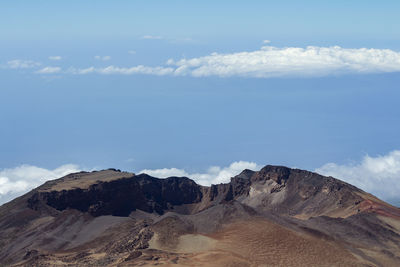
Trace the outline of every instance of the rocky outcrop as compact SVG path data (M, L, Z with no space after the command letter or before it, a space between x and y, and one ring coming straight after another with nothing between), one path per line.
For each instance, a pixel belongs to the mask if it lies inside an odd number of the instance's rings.
M198 255L209 255L204 258L206 265L225 266L255 266L271 260L278 262L302 262L306 265L319 265L308 258L319 259L320 265L331 266L340 257L343 266L357 266L365 264L375 266L396 266L400 259L400 210L353 186L332 177L326 177L312 172L284 167L267 165L259 171L244 170L227 183L202 187L187 177L174 177L160 179L144 174L137 175L113 169L101 171L76 173L51 181L0 207L0 264L19 266L38 266L69 265L98 266L109 265L116 266L149 265L157 263L191 265L199 260Z
M173 210L177 206L191 204L200 206L204 209L214 205L236 200L258 210L278 212L282 214L311 216L318 215L327 215L335 213L339 209L352 208L354 213L357 209L357 205L363 200L359 193L363 191L332 177L325 177L311 172L279 166L272 166L268 165L257 172L246 170L231 179L230 183L214 185L207 187L200 186L190 179L183 177L172 177L164 179L159 179L143 174L126 177L110 181L100 181L91 185L87 188L74 188L66 190L38 190L28 200L28 206L36 211L48 206L60 211L67 209L73 209L89 213L93 216L109 215L120 216L127 216L133 211L138 209L146 212L162 214L169 210ZM193 206L191 210L201 210Z
M138 209L150 213L154 212L161 214L175 206L200 202L202 197L201 187L191 180L187 178L172 177L165 179L158 179L145 174L129 177L107 182L101 182L92 185L87 189L81 189L81 188L57 191L37 191L28 201L29 207L35 210L40 209L43 205L47 205L57 210L62 211L66 209L76 209L82 212L87 212L94 216L108 215L121 216L127 216L133 211Z

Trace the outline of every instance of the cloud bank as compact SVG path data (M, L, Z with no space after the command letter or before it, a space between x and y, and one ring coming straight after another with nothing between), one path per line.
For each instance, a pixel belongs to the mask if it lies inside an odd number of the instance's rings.
M107 67L101 68L91 67L82 69L70 68L68 71L69 73L82 75L94 73L107 75L116 74L129 75L138 74L155 75L160 76L173 74L174 69L169 67L151 67L140 65L133 67L125 68L127 67L119 67L111 65Z
M243 52L228 54L224 54L214 53L210 55L202 57L189 59L182 59L177 61L169 60L168 65L176 66L175 74L180 75L189 75L197 77L215 76L224 77L238 76L263 78L285 76L322 76L330 74L353 73L368 73L391 72L400 71L400 53L387 49L368 49L364 48L356 49L352 49L342 48L338 46L328 47L323 47L309 46L305 48L293 47L280 48L271 46L264 46L260 50L249 52Z
M116 75L143 75L209 77L236 77L259 78L284 77L315 77L332 75L400 72L400 52L387 49L361 48L343 48L338 46L324 47L313 46L301 47L276 47L268 45L269 41L263 40L266 45L257 50L232 53L214 53L204 56L192 58L170 59L164 64L156 66L137 65L133 66L118 66L112 65L108 66L70 67L63 73L80 75L89 74ZM39 68L40 63L27 60L12 60L7 62L7 67L13 69ZM48 74L61 72L61 68L48 66L35 73ZM97 61L109 61L112 56L94 56ZM161 36L143 36L144 39L159 39ZM54 56L53 60L62 57ZM128 53L135 54L134 50Z
M340 164L330 163L326 164L315 170L317 172L324 175L335 177L352 184L385 200L389 201L397 199L400 200L399 191L400 193L400 150L395 150L383 156L372 157L367 155L359 163L339 165Z
M287 47L281 48L270 46L264 46L259 50L248 52L242 52L225 54L221 53L213 53L209 55L195 58L174 60L172 59L168 60L164 66L160 66L152 67L140 65L132 67L126 67L110 66L103 68L92 67L84 69L79 69L74 73L79 74L95 73L104 74L121 74L125 75L140 74L184 76L203 77L215 76L220 77L242 77L263 78L293 76L294 77L309 77L333 75L352 73L356 74L394 72L400 72L400 53L389 49L371 49L363 48L355 49L343 48L338 46L324 47L309 46L305 48L295 47Z
M145 173L152 176L161 178L165 178L173 176L183 177L182 176L188 177L192 179L198 183L202 185L209 185L213 184L226 183L230 181L230 178L238 174L245 169L258 170L263 167L253 162L241 161L233 162L233 163L226 167L213 166L209 168L206 172L202 173L190 173L182 169L173 168L153 169L144 169L138 173Z
M22 165L18 167L14 168L4 169L0 171L0 205L6 202L11 200L16 197L23 194L47 181L47 180L59 178L70 173L81 171L78 165L70 164L66 164L52 170L50 170L30 165Z

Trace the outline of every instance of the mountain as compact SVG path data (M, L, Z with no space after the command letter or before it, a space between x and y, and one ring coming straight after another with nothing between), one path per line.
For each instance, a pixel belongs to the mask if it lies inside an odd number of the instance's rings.
M113 169L100 171L75 173L46 183L24 195L0 207L0 265L15 266L149 266L153 265L178 266L400 266L400 210L349 184L334 178L303 170L268 165L258 171L245 170L231 179L230 183L207 186L202 186L185 177L174 177L160 179L144 174L137 175Z

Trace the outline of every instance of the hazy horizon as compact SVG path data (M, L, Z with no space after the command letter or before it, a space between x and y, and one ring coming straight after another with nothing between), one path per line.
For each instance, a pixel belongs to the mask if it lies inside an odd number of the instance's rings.
M183 174L203 183L223 182L243 168L256 169L268 164L300 168L340 178L399 206L400 174L400 109L398 103L400 96L400 22L398 18L400 3L396 1L337 1L333 3L284 1L272 3L268 1L233 2L227 1L190 3L183 1L112 1L64 1L24 1L0 3L0 121L1 125L0 156L0 204L24 193L48 179L54 179L73 171L114 168L135 172L148 171L162 176Z

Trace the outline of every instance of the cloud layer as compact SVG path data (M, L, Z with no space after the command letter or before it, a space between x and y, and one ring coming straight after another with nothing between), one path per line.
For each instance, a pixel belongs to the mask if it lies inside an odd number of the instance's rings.
M137 65L124 67L112 65L105 67L92 66L88 67L68 67L64 73L84 75L91 73L109 75L135 75L139 74L202 77L216 76L221 77L244 77L259 78L282 77L309 77L346 74L360 74L394 72L400 72L400 53L389 49L358 48L353 49L336 46L327 47L309 46L304 48L300 47L276 47L268 45L269 40L264 40L265 45L258 50L233 53L213 53L209 55L194 58L170 59L164 65L154 66ZM40 63L24 60L12 60L7 62L8 68L16 69L40 67ZM62 72L61 68L48 66L35 73L50 74ZM111 56L94 56L97 61L109 61ZM143 39L156 39L160 36L144 36ZM59 57L50 57L54 59Z
M366 48L354 49L343 48L338 46L328 47L323 47L309 46L305 48L295 47L287 47L281 48L270 46L264 46L259 50L248 52L242 52L226 54L218 53L213 53L207 56L195 58L175 60L171 59L166 62L166 65L153 67L140 65L132 67L124 67L110 66L103 68L92 67L84 69L78 69L74 74L100 73L98 74L121 74L125 75L140 74L185 76L202 77L216 76L221 77L230 77L235 76L242 77L265 78L273 77L294 76L307 77L333 75L349 73L371 73L394 72L400 71L400 53L389 49L368 49Z
M389 200L400 199L399 193L400 191L400 150L394 150L386 155L374 157L366 155L360 163L339 165L334 163L328 163L315 170L317 172L324 175L335 177L352 184L385 200Z
M387 49L368 49L364 48L356 49L352 49L342 48L338 46L328 47L323 47L309 46L305 48L295 47L289 47L281 48L270 46L264 46L260 50L249 52L243 52L228 54L224 54L214 53L210 55L202 57L189 59L182 59L177 61L171 60L167 63L176 67L174 74L181 75L191 75L197 77L214 76L227 77L236 76L266 78L270 77L289 76L321 76L330 74L353 73L368 73L391 72L400 71L400 53Z
M4 169L0 171L0 205L18 196L23 194L36 187L48 180L53 179L59 178L73 172L77 172L80 171L79 166L71 164L66 164L52 170L50 170L30 165L22 165L18 167L14 168Z
M84 75L85 74L89 74L93 73L109 75L114 74L130 75L137 74L157 75L160 76L165 75L169 75L174 73L174 69L170 67L151 67L140 65L133 67L125 68L127 67L119 67L111 65L107 67L101 68L91 67L82 69L70 68L68 71L68 73Z
M144 169L138 173L145 173L149 175L161 178L166 178L172 176L176 176L180 177L184 176L192 179L198 183L202 185L209 185L213 184L226 183L230 181L230 178L238 174L245 169L258 170L263 167L253 162L241 161L233 162L233 163L226 167L213 166L209 168L206 172L202 173L190 173L182 169L173 168L153 169Z

